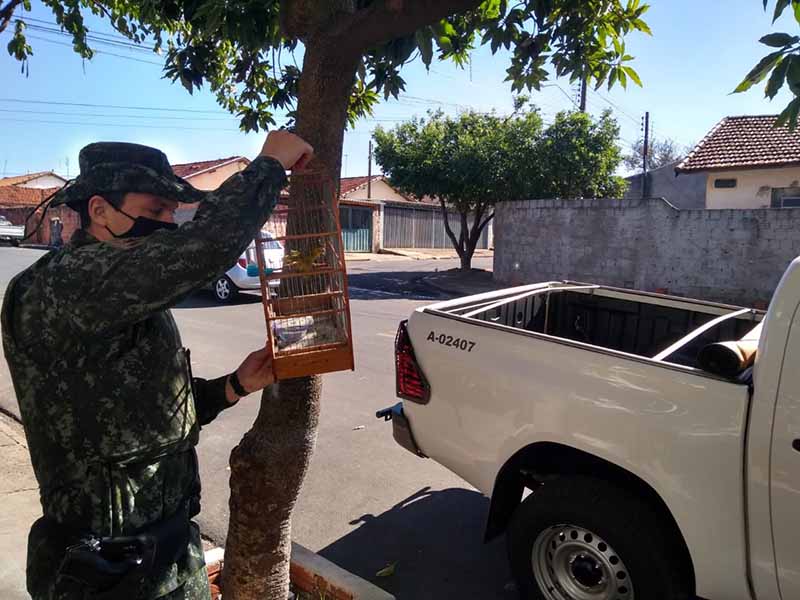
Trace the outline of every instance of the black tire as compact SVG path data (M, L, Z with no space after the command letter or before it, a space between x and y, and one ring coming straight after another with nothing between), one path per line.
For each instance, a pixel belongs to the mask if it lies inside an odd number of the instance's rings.
M217 302L221 304L228 304L233 302L238 295L239 290L229 277L226 274L212 282L212 292Z
M573 599L567 587L577 581L602 587L606 581L614 591L608 594L608 600L631 598L649 600L687 600L693 597L691 565L684 547L662 514L637 495L603 480L581 476L571 476L548 481L523 501L513 515L507 534L508 551L511 568L524 599L538 600ZM568 581L561 590L551 587L550 591L540 588L535 572L536 569L546 588L549 581ZM588 549L579 556L583 563L567 560L580 551L580 543ZM544 561L535 568L534 550Z

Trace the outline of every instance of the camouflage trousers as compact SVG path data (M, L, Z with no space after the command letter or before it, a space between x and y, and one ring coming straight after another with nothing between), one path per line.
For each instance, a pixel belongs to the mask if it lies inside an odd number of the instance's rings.
M210 600L210 590L207 572L205 568L199 570L193 575L180 587L165 595L157 599L159 600Z

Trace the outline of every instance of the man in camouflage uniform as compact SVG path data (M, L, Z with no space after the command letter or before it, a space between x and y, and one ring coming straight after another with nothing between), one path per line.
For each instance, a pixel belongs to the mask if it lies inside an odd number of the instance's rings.
M245 250L268 217L285 182L285 170L306 164L312 149L298 137L283 131L270 134L259 157L213 192L200 192L175 175L161 151L133 144L101 143L88 145L80 153L80 177L54 195L52 205L66 204L81 213L82 227L64 248L48 253L9 283L2 309L2 337L38 483L44 516L34 524L29 535L27 579L29 592L35 600L69 600L101 597L99 590L64 575L66 548L85 538L112 539L163 530L165 522L171 534L160 539L151 568L139 580L112 589L112 598L208 599L209 595L199 531L190 518L199 512L199 478L195 448L200 428L241 397L272 383L270 355L266 349L251 354L233 374L209 381L192 377L189 357L168 309L227 270ZM201 202L193 220L178 228L172 216L179 202Z

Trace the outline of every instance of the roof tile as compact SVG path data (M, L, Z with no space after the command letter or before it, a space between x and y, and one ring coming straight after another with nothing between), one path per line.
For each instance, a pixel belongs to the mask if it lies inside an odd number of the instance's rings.
M39 172L30 173L18 176L0 178L0 187L3 186L20 185L42 176L53 176L66 181L63 177L52 171L43 171Z
M204 171L218 167L224 164L238 160L243 160L249 163L248 159L240 156L232 156L213 160L177 164L172 165L174 173L180 177L185 178L190 177Z
M0 206L5 207L35 207L60 188L28 188L11 185L0 186Z
M800 164L800 128L793 132L786 126L774 128L778 116L772 115L762 116L741 116L727 117L717 124L676 168L676 172L691 172L754 168L767 168Z

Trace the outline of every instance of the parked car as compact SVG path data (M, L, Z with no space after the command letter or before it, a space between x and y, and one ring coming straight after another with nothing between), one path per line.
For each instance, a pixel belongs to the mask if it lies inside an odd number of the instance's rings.
M229 303L233 301L241 290L260 290L260 284L255 243L253 242L230 269L211 284L211 289L216 300L221 303ZM263 243L264 249L264 258L265 266L272 271L280 271L283 266L284 249L280 241L276 240L272 235L266 233L266 239ZM280 281L276 279L268 281L271 291L279 286Z
M800 598L800 264L798 257L785 272L766 314L746 308L595 285L549 282L486 293L418 308L399 328L395 348L397 394L403 402L377 413L392 423L394 437L405 449L446 466L490 498L485 539L505 533L511 568L525 598L553 600L676 600L680 599L769 600Z
M0 216L0 241L11 243L13 245L18 245L20 241L24 239L25 235L25 227L13 225L11 223L7 218Z

